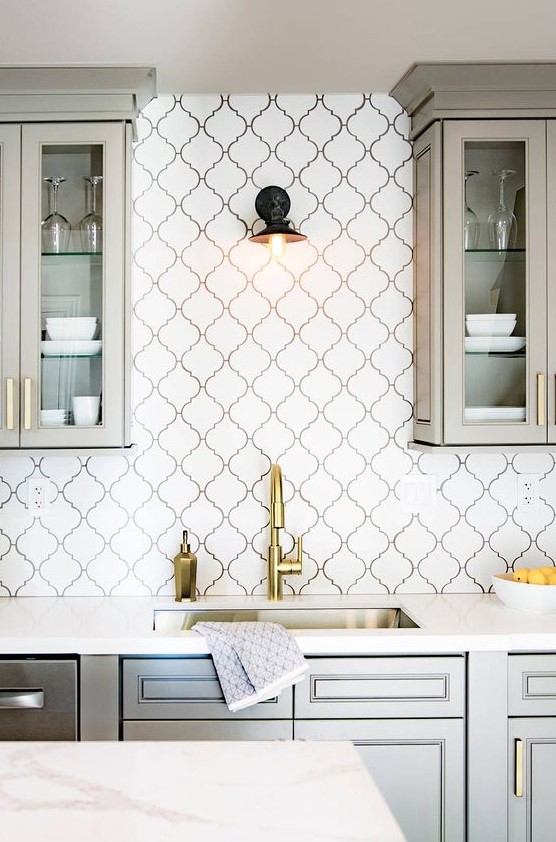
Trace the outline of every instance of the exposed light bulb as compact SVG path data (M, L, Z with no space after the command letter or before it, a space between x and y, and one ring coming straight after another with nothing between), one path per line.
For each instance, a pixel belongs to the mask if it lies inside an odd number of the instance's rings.
M284 235L280 234L274 234L270 236L268 246L269 244L269 249L273 257L283 257L285 251L286 241Z

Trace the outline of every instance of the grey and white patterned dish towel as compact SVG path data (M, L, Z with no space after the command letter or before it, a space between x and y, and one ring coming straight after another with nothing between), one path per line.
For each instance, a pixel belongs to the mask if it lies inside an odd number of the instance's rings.
M204 636L212 656L215 667L228 708L234 712L276 696L280 691L302 679L308 665L296 641L282 625L268 622L197 622L192 630Z

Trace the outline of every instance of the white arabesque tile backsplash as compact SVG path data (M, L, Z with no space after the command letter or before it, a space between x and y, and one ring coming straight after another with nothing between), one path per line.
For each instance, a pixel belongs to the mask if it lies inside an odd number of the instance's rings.
M265 593L270 462L281 463L287 502L284 546L289 551L297 534L305 535L304 574L287 579L285 590L306 593L359 593L488 590L491 576L526 556L533 563L556 555L556 473L552 454L418 454L410 452L412 387L411 154L408 116L387 95L160 97L140 115L133 167L132 388L134 448L128 453L90 457L12 456L0 459L0 595L171 594L173 559L185 526L199 558L198 587L203 594ZM255 218L254 200L259 189L273 182L287 189L292 201L291 217L309 241L291 246L282 261L271 261L266 249L247 241ZM434 475L439 487L436 505L426 512L410 513L400 504L400 478L410 473ZM40 519L26 509L25 481L34 474L50 479L52 503ZM528 515L516 507L517 473L540 474L541 501Z

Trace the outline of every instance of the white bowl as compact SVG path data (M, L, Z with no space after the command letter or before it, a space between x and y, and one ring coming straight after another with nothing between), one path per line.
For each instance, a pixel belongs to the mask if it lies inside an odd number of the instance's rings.
M88 341L94 338L97 328L97 319L94 317L70 317L64 318L46 317L46 330L49 338L56 341L63 340L81 340Z
M507 607L522 611L546 614L556 613L556 585L541 585L531 584L514 581L511 573L492 575L492 582L496 595Z
M509 319L516 319L518 314L512 313L480 313L476 314L466 314L466 321L477 321L492 320L497 321Z
M474 337L495 336L508 337L513 331L517 322L515 314L477 314L476 316L466 315L466 325L467 335Z
M45 357L60 356L96 356L101 352L102 346L102 340L83 341L79 340L66 340L50 341L46 340L40 342L41 348L41 352Z
M67 410L59 409L54 409L50 410L40 410L40 422L42 426L54 426L67 425L69 420L69 415Z

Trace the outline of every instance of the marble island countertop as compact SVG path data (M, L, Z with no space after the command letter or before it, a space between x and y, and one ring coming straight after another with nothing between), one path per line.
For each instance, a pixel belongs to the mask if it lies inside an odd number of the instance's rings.
M174 842L190 839L200 842L284 842L404 842L405 838L353 746L347 742L269 742L84 743L0 743L0 807L3 838L21 840L39 838L44 842L74 839L87 842L105 839L114 842L151 842L155 839Z
M408 654L474 651L535 651L556 650L556 616L527 613L506 608L495 595L461 594L404 594L382 596L289 596L279 603L269 603L265 598L248 596L206 597L194 603L176 603L173 598L119 597L24 597L0 598L0 654L204 654L208 652L204 639L193 631L154 631L154 611L270 608L274 609L400 607L418 624L419 628L373 629L306 629L293 632L305 654Z

